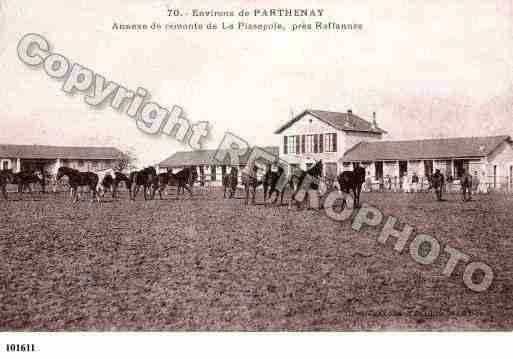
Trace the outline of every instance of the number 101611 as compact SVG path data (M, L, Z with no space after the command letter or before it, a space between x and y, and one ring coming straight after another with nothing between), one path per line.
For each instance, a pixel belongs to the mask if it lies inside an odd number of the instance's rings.
M6 351L9 352L34 352L35 350L35 345L33 344L6 344Z

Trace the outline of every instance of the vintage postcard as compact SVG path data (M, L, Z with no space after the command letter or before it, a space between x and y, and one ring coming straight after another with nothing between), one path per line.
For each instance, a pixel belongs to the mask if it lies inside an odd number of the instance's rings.
M139 0L67 1L61 0L29 1L0 0L0 315L0 332L227 332L510 331L513 327L513 112L513 5L511 1L370 1L145 1ZM37 351L36 344L9 341L1 349L3 353Z

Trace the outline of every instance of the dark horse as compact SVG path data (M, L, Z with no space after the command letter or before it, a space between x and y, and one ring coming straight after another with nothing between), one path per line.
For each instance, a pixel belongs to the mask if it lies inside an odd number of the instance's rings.
M171 179L174 174L172 169L168 169L167 172L162 173L158 174L154 184L153 194L152 197L154 197L155 192L158 191L160 200L161 199L163 199L162 194L162 193L166 188L170 181L170 177Z
M339 186L340 190L348 194L352 191L353 193L353 207L355 208L359 207L360 203L360 196L362 188L362 185L365 181L365 169L357 164L353 171L344 171L340 173L337 179ZM344 198L343 205L346 204L346 200Z
M196 167L192 166L184 168L176 173L170 175L168 184L173 185L177 187L177 192L176 194L178 199L181 190L183 192L185 188L189 193L192 198L193 195L192 188L194 184L198 178L198 173Z
M6 185L9 183L13 183L14 181L14 175L11 169L7 169L5 170L0 170L0 188L3 196L6 200L8 199L7 194Z
M244 187L245 191L245 204L249 204L249 194L251 189L252 197L252 204L256 203L255 202L256 192L257 187L263 182L257 179L257 175L258 167L254 164L248 168L250 170L242 170L241 182Z
M39 183L42 187L44 193L44 182L43 175L30 170L24 170L14 174L14 181L18 186L18 193L22 193L26 187L31 194L32 191L31 184L35 183Z
M463 201L470 201L471 199L472 180L472 176L470 175L466 169L464 169L460 178L461 187L462 191Z
M95 199L100 203L100 198L98 194L97 190L99 179L98 175L92 172L81 172L75 169L67 167L60 167L57 172L56 179L58 182L63 176L67 176L70 188L73 201L74 202L78 200L78 187L84 186L88 186L93 195L93 200Z
M143 186L144 194L144 199L147 200L148 198L148 190L154 187L157 177L156 169L153 167L147 167L142 170L138 171L134 171L130 173L129 178L128 185L129 183L130 199L134 201L141 186Z
M233 198L235 194L238 182L238 171L237 167L233 166L232 165L230 172L230 173L224 175L222 179L222 184L224 189L224 193L223 198L226 198L226 194L228 188L229 190L229 198Z
M305 198L303 199L309 198L309 190L319 190L319 184L318 182L322 175L323 167L322 160L319 160L311 167L305 171L303 170L297 169L293 172L291 177L288 182L288 186L293 190L293 194L291 199L295 201L299 210L300 203L304 200L297 198L298 193L303 190L305 191ZM289 201L289 206L291 204Z
M283 204L283 200L284 188L278 190L278 182L282 175L283 175L284 171L283 167L279 166L278 167L277 171L272 171L272 165L268 163L266 171L263 178L263 182L264 202L267 206L267 199L270 200L273 193L276 193L276 197L272 203L274 204L278 199L278 195L281 194L281 199L280 204Z
M130 190L130 183L128 175L127 177L124 173L117 171L114 172L114 177L112 178L112 182L111 186L112 190L112 198L117 198L117 193L119 184L124 181L126 188Z

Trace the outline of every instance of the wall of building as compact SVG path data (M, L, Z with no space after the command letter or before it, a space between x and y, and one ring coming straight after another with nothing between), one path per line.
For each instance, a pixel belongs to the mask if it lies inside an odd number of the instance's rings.
M383 135L377 134L373 134L365 132L347 132L338 130L313 116L306 113L303 117L286 129L280 135L280 145L279 147L280 159L288 163L298 165L304 168L308 164L314 163L319 160L328 165L336 167L336 172L339 173L343 170L343 165L340 159L347 150L362 141L372 141L381 139ZM327 152L325 147L322 153L315 153L311 152L298 154L294 153L284 153L284 136L309 135L322 134L324 135L330 133L337 133L337 152Z
M493 185L495 182L495 187L498 189L505 189L505 187L511 187L511 185L513 174L513 149L512 145L504 141L486 160L483 167L487 181Z
M114 167L118 160L78 160L62 159L59 161L55 160L51 160L46 164L44 166L44 170L52 173L57 170L57 167L63 166L68 167L82 171L90 171L94 172Z
M338 159L340 158L341 149L344 145L343 132L338 130L309 114L305 114L304 116L280 134L280 140L279 153L280 159L290 164L296 165L305 168L307 164L315 163L317 161L321 160L325 163L331 163L337 166ZM327 152L324 147L322 153L315 153L311 152L298 154L284 153L284 144L283 137L286 136L326 134L329 133L336 133L337 137L337 152Z
M373 133L363 132L356 132L351 131L347 132L344 132L344 139L343 143L342 154L353 147L357 144L363 141L367 142L371 142L383 139L382 138L382 135Z
M0 158L0 170L6 169L10 169L14 170L15 168L16 163L16 159L14 158Z

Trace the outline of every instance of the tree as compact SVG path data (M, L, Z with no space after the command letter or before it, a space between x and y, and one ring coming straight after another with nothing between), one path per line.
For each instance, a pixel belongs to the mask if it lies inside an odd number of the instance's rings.
M114 169L121 172L126 171L130 171L134 169L135 169L135 164L137 160L137 158L133 150L128 150L123 153L123 155L117 161L117 162L114 167Z

